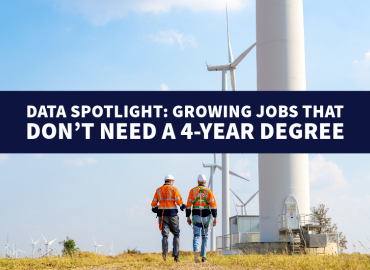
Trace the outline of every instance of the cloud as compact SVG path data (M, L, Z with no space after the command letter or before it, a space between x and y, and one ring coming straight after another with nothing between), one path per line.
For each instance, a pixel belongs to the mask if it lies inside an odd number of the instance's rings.
M359 61L355 60L352 64L352 68L350 73L351 79L352 77L355 81L357 86L365 90L370 90L370 49L365 55L363 60Z
M158 35L149 35L149 38L153 40L154 42L166 44L166 45L171 46L178 43L179 44L181 49L188 45L192 47L196 47L196 38L190 35L186 36L183 34L179 33L179 31L175 30L167 30L165 31L160 31Z
M331 161L327 161L322 155L316 155L314 159L309 162L310 174L310 184L315 186L319 186L321 189L325 187L331 190L347 186L347 182L340 167L335 163Z
M161 90L164 91L168 91L169 89L169 87L165 84L163 83L161 86Z
M250 172L246 172L246 168L249 164L249 161L246 159L241 159L236 162L235 168L235 172L241 176L247 178L251 176L251 174Z
M69 165L71 165L77 167L82 167L88 165L97 164L98 162L98 161L92 158L84 158L82 159L72 159L64 161L64 164Z
M225 0L144 0L137 0L133 1L123 0L53 0L58 6L64 9L73 11L81 14L88 20L97 25L105 24L111 21L122 19L124 17L130 12L141 13L145 12L154 13L159 13L168 12L172 9L177 8L184 8L195 12L204 11L221 11L225 10ZM251 4L251 0L228 0L227 2L229 10L242 10Z
M9 155L7 154L0 154L0 165L4 163L5 163L5 161L9 159Z

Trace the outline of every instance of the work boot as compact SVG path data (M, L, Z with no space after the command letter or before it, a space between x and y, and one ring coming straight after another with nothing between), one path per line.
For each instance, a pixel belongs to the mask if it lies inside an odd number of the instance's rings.
M195 251L194 253L194 257L195 263L200 263L199 254L199 252Z
M166 254L162 254L163 260L166 261L167 257L167 252Z
M207 263L207 259L204 257L202 257L202 263Z
M180 262L179 257L175 257L174 260L176 262Z

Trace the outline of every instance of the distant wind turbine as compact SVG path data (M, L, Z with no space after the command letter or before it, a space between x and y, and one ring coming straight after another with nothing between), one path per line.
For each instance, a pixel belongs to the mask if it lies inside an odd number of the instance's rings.
M38 239L35 243L32 238L31 236L32 245L31 243L32 247L32 259L34 256L34 250L35 246L39 241Z
M5 254L9 256L10 257L12 257L13 253L12 249L9 244L9 234L7 234L7 244L5 246Z
M95 246L95 253L97 253L98 249L98 247L104 246L102 245L97 245L97 244L94 238L93 239L95 244L94 248Z
M109 255L110 256L114 256L115 254L113 250L114 246L113 248L113 240L112 242L111 249Z
M259 192L258 190L245 204L230 188L230 190L235 196L242 204L237 204L236 206L241 208L241 214L243 215L247 215L247 206ZM237 213L238 215L238 212Z
M19 249L18 250L16 243L15 245L14 254L15 258L18 258L18 252L21 252L26 253L26 252Z
M48 257L49 253L50 247L53 242L57 240L57 238L49 242L47 242L47 241L43 235L41 236L43 237L45 241L46 250L46 254Z

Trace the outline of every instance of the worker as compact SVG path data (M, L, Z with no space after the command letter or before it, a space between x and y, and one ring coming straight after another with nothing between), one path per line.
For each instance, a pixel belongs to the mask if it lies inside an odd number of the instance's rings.
M173 251L172 255L175 262L180 262L179 258L180 242L180 236L179 221L177 204L183 212L186 207L183 201L180 193L177 188L173 186L175 180L172 175L166 175L164 180L165 184L161 187L156 190L151 206L152 206L152 211L157 214L159 227L161 231L162 235L162 252L163 260L166 261L168 254L168 237L170 232L174 235L173 244Z
M193 224L193 243L194 259L196 263L200 263L199 253L199 249L200 235L202 236L201 251L202 262L205 263L207 262L206 256L207 248L208 235L209 225L211 224L215 227L217 223L217 204L212 191L205 187L206 182L206 178L204 174L202 174L197 177L198 182L198 186L190 190L187 205L186 213L187 221L189 225ZM211 222L211 214L213 217L213 222ZM189 217L192 213L192 219ZM193 207L193 210L190 209Z

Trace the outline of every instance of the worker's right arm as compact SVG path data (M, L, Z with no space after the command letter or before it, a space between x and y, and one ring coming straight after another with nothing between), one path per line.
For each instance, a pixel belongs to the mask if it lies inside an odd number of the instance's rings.
M156 191L151 204L152 208L152 212L155 213L159 212L158 211L158 205L159 201L158 190L156 190Z
M186 213L186 217L190 217L191 213L191 209L194 202L195 198L192 197L194 197L193 190L190 190L187 203Z

